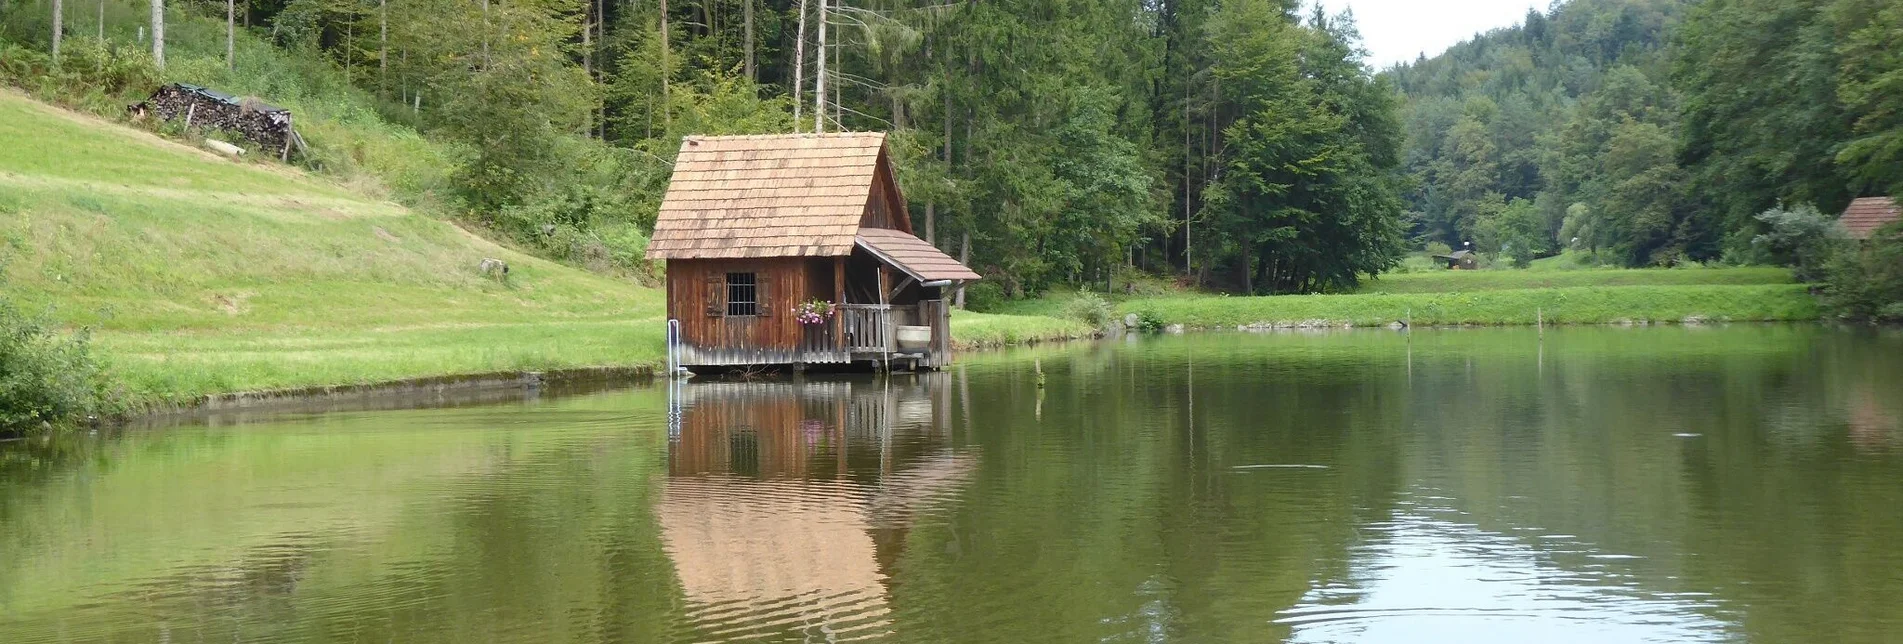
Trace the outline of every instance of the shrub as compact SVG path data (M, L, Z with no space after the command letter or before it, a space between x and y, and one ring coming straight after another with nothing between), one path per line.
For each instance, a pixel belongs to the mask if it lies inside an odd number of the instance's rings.
M1767 230L1751 239L1752 259L1759 263L1768 263L1792 267L1794 275L1799 281L1812 282L1825 279L1835 253L1846 242L1843 231L1834 218L1826 216L1809 204L1791 208L1776 208L1757 214L1756 218Z
M1868 247L1839 253L1828 269L1828 280L1823 296L1825 307L1831 314L1847 320L1871 322L1903 322L1903 224L1892 224L1874 233Z
M1114 314L1114 310L1110 302L1101 295L1090 291L1079 291L1074 298L1065 303L1063 310L1064 317L1086 323L1096 328L1103 328L1110 322Z
M85 331L69 336L60 334L40 320L23 314L9 303L0 300L0 431L15 432L45 427L56 422L107 411L109 401L107 380L101 367L91 354L89 340Z
M1146 309L1137 313L1138 319L1136 330L1146 333L1160 333L1166 329L1167 324L1158 314L1151 310Z
M1002 286L994 282L986 281L982 281L966 286L966 309L976 312L994 312L1009 300Z

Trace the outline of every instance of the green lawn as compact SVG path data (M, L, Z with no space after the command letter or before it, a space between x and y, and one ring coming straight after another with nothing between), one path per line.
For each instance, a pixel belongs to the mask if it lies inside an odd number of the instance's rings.
M1436 270L1385 275L1365 282L1356 293L1427 293L1577 287L1713 285L1750 285L1791 284L1793 280L1789 270L1775 267L1742 267L1731 268L1641 269L1585 268L1573 270L1525 270L1503 269L1472 271Z
M1201 296L1138 300L1123 303L1119 311L1137 313L1168 324L1181 324L1194 328L1232 328L1257 325L1286 326L1381 326L1408 319L1417 325L1523 325L1542 319L1549 324L1597 324L1815 320L1819 315L1818 305L1801 284L1729 286L1599 286L1431 293L1394 293L1252 297Z

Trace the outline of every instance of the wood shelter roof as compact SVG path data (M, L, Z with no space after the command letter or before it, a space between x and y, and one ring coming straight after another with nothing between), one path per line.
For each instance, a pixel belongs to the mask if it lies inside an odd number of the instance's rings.
M857 243L876 256L921 282L944 280L974 281L981 278L978 274L930 244L910 234L897 230L874 228L863 228L858 232Z
M686 137L676 160L673 177L660 209L647 256L658 259L743 258L813 256L843 256L851 253L884 156L884 133L830 133L816 134Z
M1877 229L1899 220L1900 213L1898 204L1888 196L1855 199L1838 219L1854 239L1870 239Z

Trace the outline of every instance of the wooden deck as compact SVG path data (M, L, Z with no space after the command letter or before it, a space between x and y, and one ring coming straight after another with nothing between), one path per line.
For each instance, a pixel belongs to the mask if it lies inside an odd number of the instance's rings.
M894 362L925 368L937 368L949 364L951 355L946 304L941 300L927 300L914 305L859 304L841 305L833 318L822 324L801 326L797 349L773 350L716 349L688 346L681 347L681 364L688 367L763 365L837 365L864 363L880 366ZM931 340L923 349L903 349L897 343L897 326L912 322L933 328Z

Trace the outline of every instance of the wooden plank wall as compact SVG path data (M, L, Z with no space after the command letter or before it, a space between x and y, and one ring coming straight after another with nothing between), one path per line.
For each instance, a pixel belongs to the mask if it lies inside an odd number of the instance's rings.
M802 331L791 311L808 295L808 260L801 258L770 258L764 259L670 260L667 268L668 316L681 321L683 339L692 347L703 350L747 352L789 352L799 347ZM744 317L708 316L709 276L719 276L723 281L728 272L752 272L765 292L760 302L763 315ZM716 295L724 300L723 293Z

